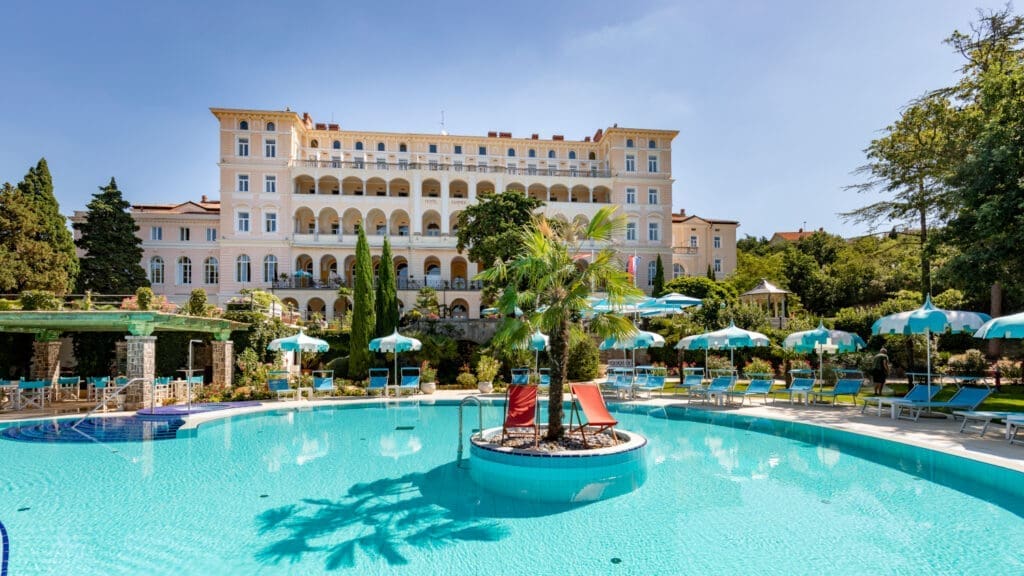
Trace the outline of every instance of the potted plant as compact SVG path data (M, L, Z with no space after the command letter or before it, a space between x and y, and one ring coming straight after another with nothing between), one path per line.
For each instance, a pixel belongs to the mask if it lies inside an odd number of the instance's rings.
M483 354L479 359L477 364L476 371L478 390L482 393L489 393L493 391L493 382L500 368L500 362L495 358Z
M433 394L436 390L436 377L437 373L436 369L431 366L428 361L423 361L420 371L421 373L421 379L420 388L425 394Z

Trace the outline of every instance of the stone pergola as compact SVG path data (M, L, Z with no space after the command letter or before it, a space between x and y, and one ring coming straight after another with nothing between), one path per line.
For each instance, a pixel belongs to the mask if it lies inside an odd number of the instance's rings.
M33 378L54 380L59 376L60 335L64 332L126 332L127 372L128 379L142 378L150 384L155 376L156 331L212 333L213 385L231 387L233 371L233 344L229 337L232 331L244 329L249 325L224 319L190 316L151 311L115 311L0 311L0 332L32 333L35 337L33 348ZM143 405L149 403L152 386L136 384L126 391L128 404Z
M791 293L787 290L778 287L763 278L754 288L740 295L739 300L744 303L755 303L765 308L768 312L772 326L779 328L784 328L788 316L786 308L787 304L786 295Z

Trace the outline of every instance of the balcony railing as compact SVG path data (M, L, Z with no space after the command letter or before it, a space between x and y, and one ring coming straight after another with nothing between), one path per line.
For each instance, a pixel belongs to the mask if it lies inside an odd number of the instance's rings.
M482 289L482 285L480 281L457 278L451 281L432 278L421 280L410 278L398 278L396 282L398 290L419 290L426 286L439 290L450 291L478 291ZM276 290L336 290L341 287L355 288L352 279L331 278L326 281L307 277L291 277L272 281L272 288Z
M611 171L593 167L563 169L549 168L494 166L486 165L437 163L433 161L427 162L412 162L390 163L375 161L354 161L311 159L292 160L292 166L315 168L325 168L378 171L401 171L416 170L489 173L529 176L558 176L578 178L611 178Z

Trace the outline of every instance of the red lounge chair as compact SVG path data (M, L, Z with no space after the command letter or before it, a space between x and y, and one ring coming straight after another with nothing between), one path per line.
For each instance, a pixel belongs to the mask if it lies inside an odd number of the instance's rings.
M599 386L595 384L587 384L578 383L570 385L574 397L570 419L569 433L579 430L583 439L584 446L588 446L586 435L589 426L591 435L599 433L605 430L611 430L612 437L617 445L618 441L613 427L619 422L609 413ZM587 417L587 423L583 425L579 410ZM572 427L574 418L579 424L576 428Z
M506 393L505 414L501 441L503 445L506 438L512 436L511 429L524 429L533 428L534 447L539 446L539 427L536 421L537 395L537 387L528 385L511 385Z

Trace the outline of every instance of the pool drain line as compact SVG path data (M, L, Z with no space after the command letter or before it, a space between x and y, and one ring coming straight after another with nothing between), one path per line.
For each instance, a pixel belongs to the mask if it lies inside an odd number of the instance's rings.
M4 524L0 520L0 538L2 550L0 554L0 576L7 576L8 572L9 556L9 541L7 532Z

